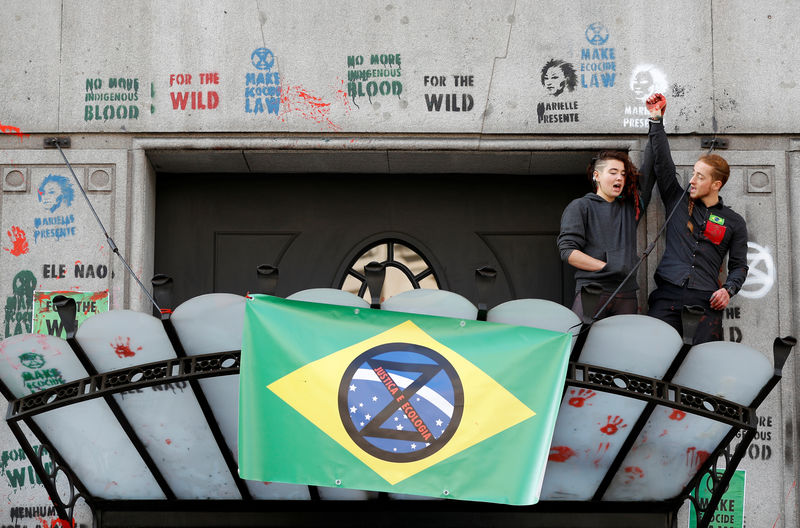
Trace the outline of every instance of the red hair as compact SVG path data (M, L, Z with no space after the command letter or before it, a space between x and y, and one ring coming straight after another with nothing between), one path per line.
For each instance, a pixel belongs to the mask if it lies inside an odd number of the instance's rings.
M624 200L630 196L633 197L635 209L635 218L638 220L642 212L639 202L639 195L637 191L639 172L626 153L621 151L602 151L593 159L587 170L587 174L595 189L596 189L596 184L593 177L594 171L600 171L608 160L617 160L623 163L625 178L622 191L619 199Z
M714 181L721 181L722 185L721 187L725 185L730 175L730 168L725 159L718 155L714 154L710 154L699 157L698 161L702 162L709 166L712 169L711 176Z

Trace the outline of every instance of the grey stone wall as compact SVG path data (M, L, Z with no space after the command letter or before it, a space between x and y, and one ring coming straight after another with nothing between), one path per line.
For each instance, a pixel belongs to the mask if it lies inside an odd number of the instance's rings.
M791 133L797 130L786 103L800 93L796 81L798 43L791 37L800 6L793 1L744 2L676 1L655 14L649 2L575 2L567 9L554 2L446 2L431 6L425 2L320 2L303 9L276 2L128 2L118 1L8 2L0 26L6 38L1 65L7 97L0 101L0 114L5 125L22 125L26 132L381 132L562 134L635 132L643 128L642 99L654 89L670 95L670 131L686 133ZM567 81L563 91L555 86L549 93L542 81L543 69L552 59L570 66L554 74Z
M77 194L57 207L38 193L49 176L70 178L57 151L43 149L42 138L58 134L71 137L70 159L107 229L137 274L148 279L153 273L155 162L213 163L232 171L248 170L243 152L260 152L262 162L287 149L316 153L320 166L358 172L352 153L378 172L399 158L412 167L427 162L421 151L453 151L479 161L484 152L596 149L599 141L630 146L637 159L645 142L646 118L642 100L653 91L663 91L669 100L666 122L677 164L686 178L700 153L700 138L719 134L731 142L724 154L734 169L722 196L749 222L751 277L725 314L726 339L744 342L770 356L773 337L797 333L796 317L800 310L797 261L800 164L800 133L791 103L800 97L795 21L800 17L800 3L791 0L745 1L679 0L657 7L646 1L572 2L505 0L495 2L351 1L296 4L274 1L7 1L0 14L0 76L3 86L0 108L1 230L0 291L14 309L4 315L4 326L27 308L16 301L30 289L109 291L112 308L149 309L147 301L111 254L94 219ZM784 380L763 406L761 433L742 465L747 472L746 523L753 526L797 526L798 362L792 357L784 370ZM16 507L49 504L43 489L18 476L28 468L6 426L0 423L0 450L4 451L0 489L0 522L34 526L36 519L18 517ZM655 233L664 215L659 203L652 204L642 239ZM501 168L535 179L524 153ZM76 273L77 264L94 266L94 276ZM646 273L651 277L657 259L650 260ZM300 172L311 165L290 165ZM90 523L85 512L77 521Z

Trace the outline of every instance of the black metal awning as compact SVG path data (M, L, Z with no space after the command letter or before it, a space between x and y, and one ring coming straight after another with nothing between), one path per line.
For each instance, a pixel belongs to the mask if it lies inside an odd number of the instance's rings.
M669 335L659 321L643 316L616 316L582 327L574 314L553 302L529 299L511 301L490 310L444 290L436 294L434 311L441 315L472 313L474 318L571 332L576 336L540 503L526 508L443 500L426 500L362 491L243 481L237 471L237 394L244 297L227 294L202 295L156 317L124 310L97 314L77 328L74 302L64 298L55 303L67 333L66 339L30 334L6 339L0 345L0 389L9 402L7 421L50 496L61 519L71 520L76 503L83 498L103 525L124 525L120 518L138 510L142 525L198 524L208 511L224 511L231 525L337 524L335 514L357 511L365 516L360 521L347 516L348 525L372 525L396 511L421 524L464 525L478 512L502 522L540 526L535 522L572 512L597 512L639 525L652 524L652 515L674 515L707 474L712 478L713 497L706 505L695 501L699 527L708 526L722 494L757 431L756 410L780 379L782 367L796 341L791 337L774 340L772 365L761 353L736 343L710 343L691 347L693 313L685 313L685 338ZM369 302L337 290L313 290L301 297L370 308ZM631 368L618 362L626 347L655 354L642 368ZM728 387L713 380L732 378L748 361L750 376ZM414 303L398 296L392 309L415 312ZM744 358L739 362L713 362L721 354ZM629 334L631 326L650 337L646 343ZM41 444L35 450L27 440L26 426ZM55 483L60 473L67 477L69 493ZM155 292L161 306L169 306L162 287ZM54 464L48 472L41 459L47 454ZM594 417L609 416L604 425Z

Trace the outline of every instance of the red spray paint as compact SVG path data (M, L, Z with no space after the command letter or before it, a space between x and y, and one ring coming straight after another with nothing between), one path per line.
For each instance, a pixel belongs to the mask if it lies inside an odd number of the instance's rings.
M601 432L608 435L613 435L617 433L619 429L627 427L627 424L624 424L622 418L618 416L614 416L612 420L612 415L608 415L607 420L607 424L600 429Z
M112 348L118 357L122 358L131 357L135 356L135 352L131 349L130 342L130 337L127 337L124 343L122 337L117 337L117 343L110 343ZM140 345L136 350L143 350Z
M570 447L566 446L554 446L550 448L550 453L547 459L554 462L564 462L577 454Z
M679 421L681 421L686 415L686 413L682 411L675 409L674 409L668 418L672 420Z
M569 399L568 404L571 406L579 408L583 407L587 400L595 396L596 392L589 389L581 389L576 393L575 389L571 389L570 394L574 396Z
M12 226L10 230L6 231L12 245L11 249L5 247L4 250L9 252L14 256L19 256L28 253L29 249L28 243L26 237L26 233L19 226Z

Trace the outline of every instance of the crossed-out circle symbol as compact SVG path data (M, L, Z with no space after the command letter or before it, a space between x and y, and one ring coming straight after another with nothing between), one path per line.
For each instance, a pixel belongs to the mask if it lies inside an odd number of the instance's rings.
M429 348L415 344L398 342L379 345L362 353L348 366L341 380L338 395L338 407L341 420L350 438L364 451L377 458L392 462L409 462L426 458L441 449L453 436L462 418L464 401L462 383L453 366L439 353Z
M596 22L589 25L585 31L585 35L588 42L593 45L600 45L605 44L609 37L609 32L600 22Z
M747 242L748 250L747 257L749 269L748 274L739 293L742 297L755 299L764 297L770 291L774 284L775 278L775 267L773 259L768 249L753 242Z
M251 55L251 61L254 67L261 70L270 70L274 64L275 59L273 53L268 48L256 48Z

